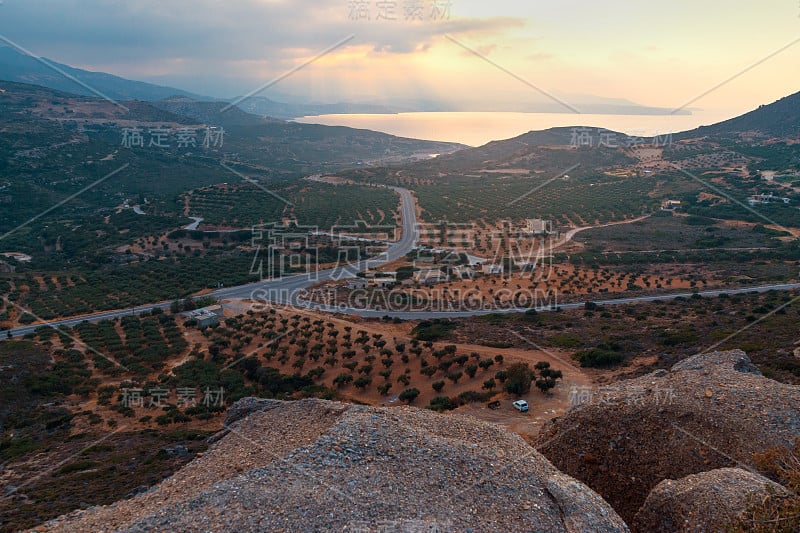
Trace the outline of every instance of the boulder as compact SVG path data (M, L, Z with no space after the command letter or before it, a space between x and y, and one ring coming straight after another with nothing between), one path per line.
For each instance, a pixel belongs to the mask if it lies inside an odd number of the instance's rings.
M43 525L37 531L278 531L473 531L624 532L629 528L602 498L578 481L557 470L525 440L503 428L467 417L406 407L376 408L316 400L289 402L246 400L234 406L226 424L228 430L204 454L147 493L107 506L76 512Z
M719 468L750 464L753 453L784 446L791 446L795 435L800 434L800 387L783 384L763 377L742 350L695 355L678 363L668 372L661 371L585 393L583 403L571 409L563 416L548 423L537 437L536 447L560 470L584 482L605 498L629 524L652 489L664 479L680 479L686 476Z
M724 468L687 476L678 480L663 480L651 491L644 504L635 517L632 528L636 531L655 533L709 533L723 531L737 522L752 504L771 494L786 492L781 486L758 474L738 468Z

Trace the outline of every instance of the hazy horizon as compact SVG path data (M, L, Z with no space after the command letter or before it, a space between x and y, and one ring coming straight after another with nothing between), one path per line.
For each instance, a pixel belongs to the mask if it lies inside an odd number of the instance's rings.
M631 103L670 110L699 109L704 113L739 114L798 91L789 75L800 58L797 36L800 8L794 1L751 2L734 7L717 0L701 4L680 0L666 8L656 4L632 5L615 0L596 5L572 0L546 5L523 5L507 0L484 3L471 0L427 1L322 1L250 0L225 5L207 0L199 2L175 1L166 6L150 0L132 3L83 0L26 2L8 0L0 5L0 35L7 43L72 66L165 85L219 98L254 93L278 99L310 102L401 103L405 105L423 102L450 103L455 109L490 110L506 105L560 107L563 112L578 113L582 106Z
M716 123L735 117L724 113L701 113L690 115L625 115L595 114L539 113L477 112L415 112L392 114L338 114L310 116L295 118L292 122L333 126L344 126L383 132L402 137L435 141L455 142L475 147L489 142L509 139L531 131L537 131L557 127L584 127L592 129L605 129L635 137L649 138L691 130L697 127Z

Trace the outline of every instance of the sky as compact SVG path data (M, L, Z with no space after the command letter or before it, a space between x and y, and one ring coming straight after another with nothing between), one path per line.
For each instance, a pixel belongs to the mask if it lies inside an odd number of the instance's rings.
M0 5L0 35L34 53L73 66L166 85L215 97L231 97L256 91L277 78L283 78L258 94L286 100L329 103L342 101L396 103L430 100L491 111L500 102L547 102L567 110L589 102L625 100L647 106L744 112L800 90L800 2L796 0L673 0L669 2L549 0L128 0L1 0Z

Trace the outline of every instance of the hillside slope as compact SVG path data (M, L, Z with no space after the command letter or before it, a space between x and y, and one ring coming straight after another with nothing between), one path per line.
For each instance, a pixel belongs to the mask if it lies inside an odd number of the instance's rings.
M3 46L0 50L0 79L21 83L34 84L60 91L83 96L96 96L100 93L114 100L157 100L177 95L195 98L204 98L180 89L131 80L110 74L79 69L44 58L40 60L18 52L11 47ZM58 70L68 75L61 74Z
M763 105L756 109L745 114L713 125L700 127L677 135L680 139L687 138L709 136L713 137L730 135L742 132L759 132L767 136L780 137L795 137L800 134L800 92L799 92L767 105Z

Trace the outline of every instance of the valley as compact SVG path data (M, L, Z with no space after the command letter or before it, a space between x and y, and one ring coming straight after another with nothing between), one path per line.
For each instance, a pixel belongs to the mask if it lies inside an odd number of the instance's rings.
M722 124L648 139L581 127L548 129L477 147L401 138L369 131L288 122L186 95L150 101L124 101L124 110L105 99L1 80L3 104L0 179L0 387L1 530L32 528L66 513L136 496L211 454L231 416L255 397L278 412L289 403L334 411L344 404L411 416L410 405L455 421L479 419L540 453L613 502L625 521L644 520L646 494L667 477L649 470L647 481L634 485L636 506L629 506L606 478L594 441L585 443L588 455L556 456L550 443L565 438L558 424L574 418L600 432L586 410L638 406L613 395L634 381L681 374L681 362L722 351L745 350L748 373L793 398L800 383L800 350L795 331L800 314L800 190L797 133L787 115L797 110L797 94ZM683 384L632 390L663 407ZM777 423L770 449L784 442L785 427ZM711 384L690 391L700 398L715 398ZM512 407L518 398L528 401L528 413ZM137 130L148 140L130 141Z

